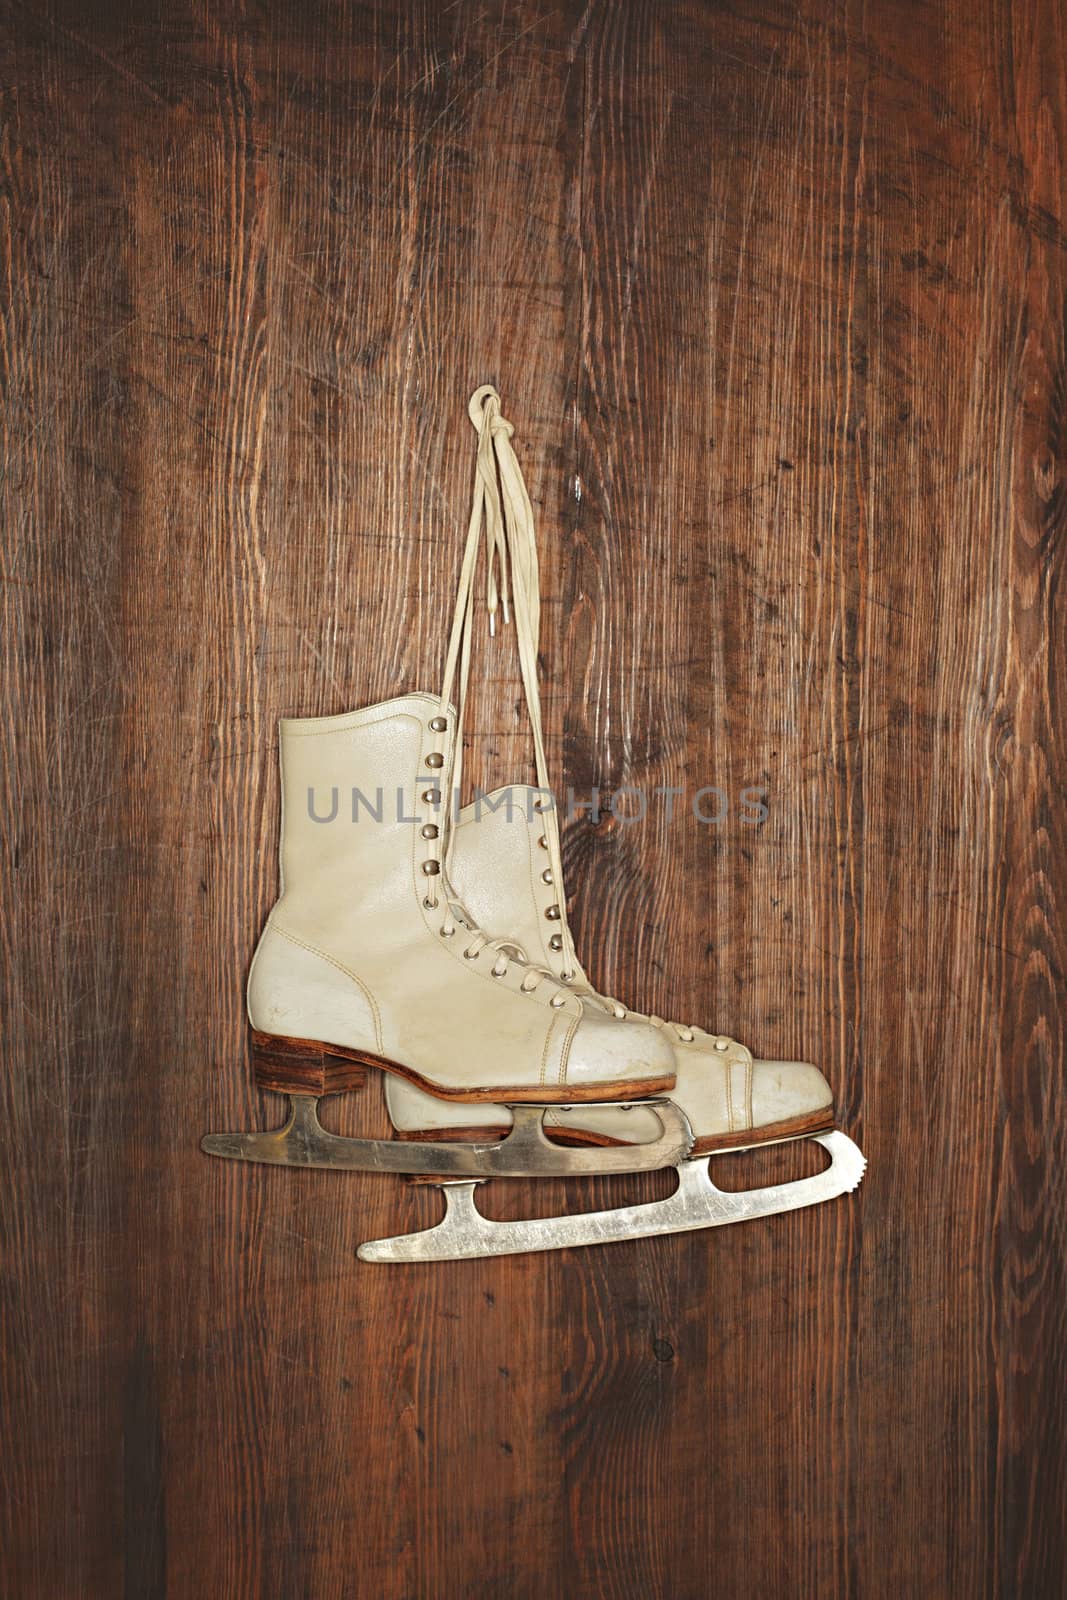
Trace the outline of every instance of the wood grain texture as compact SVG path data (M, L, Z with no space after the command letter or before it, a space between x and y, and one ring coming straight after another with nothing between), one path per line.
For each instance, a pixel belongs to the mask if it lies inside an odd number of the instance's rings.
M1062 582L1067 523L1067 25L1052 0L712 4L608 0L124 5L0 4L0 481L3 558L3 1301L3 1593L19 1597L360 1597L1047 1596L1066 1593L1064 964L1067 839ZM356 1243L430 1221L436 1196L386 1177L239 1168L199 1154L202 1130L277 1122L281 1103L254 1090L243 1030L243 978L276 882L276 718L333 713L438 681L473 466L467 395L484 380L500 386L543 533L545 703L551 759L564 787L720 786L733 803L719 827L654 804L644 824L571 822L564 843L581 955L607 991L823 1066L871 1168L861 1192L832 1206L735 1229L564 1255L391 1271L358 1265ZM470 779L500 782L530 770L508 637L493 643L471 718ZM652 1197L668 1180L493 1185L494 1215ZM322 1111L339 1130L385 1133L374 1086ZM797 1151L722 1159L740 1180L798 1168ZM736 804L746 784L768 790L768 820L746 827Z

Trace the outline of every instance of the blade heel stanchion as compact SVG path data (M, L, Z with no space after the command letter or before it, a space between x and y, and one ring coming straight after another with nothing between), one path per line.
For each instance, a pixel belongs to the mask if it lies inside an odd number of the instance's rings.
M483 1217L474 1202L474 1182L443 1183L446 1212L442 1223L421 1232L364 1243L356 1252L362 1261L396 1263L475 1258L569 1248L703 1229L778 1214L827 1201L858 1187L867 1162L853 1141L837 1129L813 1137L831 1157L830 1167L815 1176L788 1183L744 1191L722 1191L714 1185L709 1172L710 1156L682 1162L678 1167L678 1189L663 1201L604 1211L499 1223Z

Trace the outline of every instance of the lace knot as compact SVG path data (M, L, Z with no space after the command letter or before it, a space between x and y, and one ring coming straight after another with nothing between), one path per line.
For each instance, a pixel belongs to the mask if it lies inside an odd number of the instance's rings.
M470 419L476 430L480 433L487 427L493 438L504 437L510 440L514 433L514 426L501 415L501 403L499 394L492 385L482 385L471 397L468 409Z

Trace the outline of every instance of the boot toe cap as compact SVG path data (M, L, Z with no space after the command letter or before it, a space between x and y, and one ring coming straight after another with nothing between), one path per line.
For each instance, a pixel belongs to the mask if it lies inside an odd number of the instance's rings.
M828 1109L833 1105L832 1092L822 1073L810 1063L791 1061L757 1061L753 1063L752 1088L752 1125L756 1127L782 1122Z
M676 1064L673 1050L665 1034L653 1025L617 1020L609 1015L599 1016L587 1009L581 1020L572 1040L567 1067L566 1082L577 1087L592 1087L597 1081L633 1083L636 1092L640 1084L648 1083L654 1086L647 1092L656 1092L673 1086L676 1075Z

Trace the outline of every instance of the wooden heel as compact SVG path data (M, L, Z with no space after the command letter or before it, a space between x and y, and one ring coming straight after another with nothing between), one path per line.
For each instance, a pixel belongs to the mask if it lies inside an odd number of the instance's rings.
M362 1061L342 1048L313 1041L266 1034L251 1030L251 1050L255 1080L259 1088L275 1092L319 1098L328 1094L356 1091L366 1086L366 1066Z

